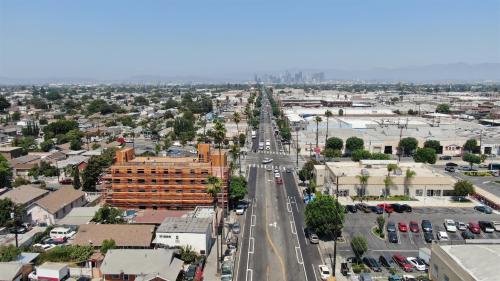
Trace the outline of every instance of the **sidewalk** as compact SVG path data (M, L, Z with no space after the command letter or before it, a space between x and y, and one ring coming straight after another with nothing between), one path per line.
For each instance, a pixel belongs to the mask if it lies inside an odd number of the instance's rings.
M440 197L416 197L417 201L393 201L375 200L369 201L363 200L363 203L370 205L374 205L384 203L388 203L393 204L391 203L407 204L413 207L448 207L467 208L476 206L480 203L470 198L471 202L453 202L450 198ZM339 197L339 202L343 205L360 203L360 201L354 201L349 197Z

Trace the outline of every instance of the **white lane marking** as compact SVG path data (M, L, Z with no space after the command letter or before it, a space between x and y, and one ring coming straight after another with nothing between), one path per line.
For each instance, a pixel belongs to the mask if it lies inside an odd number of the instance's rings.
M244 280L249 281L249 280L252 281L253 279L253 270L251 269L247 269L246 274L246 279ZM250 274L250 278L248 278L249 276Z
M294 221L290 221L291 229L293 234L296 235L297 233L297 232L296 228L295 223Z
M315 268L313 264L311 264L312 269L315 277L315 280L319 280L318 279Z
M297 260L298 263L303 265L302 255L300 245L298 248L296 245L295 249ZM299 258L300 256L300 260Z
M254 248L255 242L253 237L249 238L249 246L248 253L252 253L253 255L254 251Z
M393 249L395 250L387 249L384 249L380 250L370 250L373 252L418 252L418 250L414 250L408 249L409 250L401 249ZM352 250L342 250L345 251L349 251L349 252Z

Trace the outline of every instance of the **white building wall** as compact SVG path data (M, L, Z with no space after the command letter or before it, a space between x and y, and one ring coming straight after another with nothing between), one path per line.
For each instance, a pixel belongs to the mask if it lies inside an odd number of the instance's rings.
M28 214L31 214L31 218L34 223L45 223L48 225L52 225L55 223L55 219L53 215L48 212L44 209L37 205L33 205L28 211Z
M156 243L164 245L170 247L179 247L189 245L193 248L193 250L199 253L203 252L208 253L211 243L211 239L210 235L206 233L201 234L199 233L166 233L156 232ZM207 232L209 233L210 229L211 228L207 228Z

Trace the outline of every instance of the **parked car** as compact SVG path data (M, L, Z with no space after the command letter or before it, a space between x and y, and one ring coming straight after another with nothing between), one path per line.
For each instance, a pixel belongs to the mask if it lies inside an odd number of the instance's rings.
M29 231L28 230L26 227L22 226L16 226L18 227L13 227L10 229L10 233L13 234L17 233L18 234L23 234Z
M401 269L405 271L406 272L411 272L413 267L406 259L407 258L401 255L397 254L393 256L394 261L401 267Z
M360 276L359 280L362 281L373 281L373 279L369 273L361 273Z
M191 281L195 280L195 278L197 266L193 264L191 264L185 272L184 275L184 281Z
M353 205L346 205L346 209L348 212L355 213L357 212L357 208Z
M245 211L245 205L241 204L238 204L235 210L235 213L238 215L243 215Z
M494 227L495 231L496 231L500 232L500 221L492 221L492 223Z
M382 271L380 265L376 259L370 256L366 256L363 258L363 262L373 271L376 272L380 272Z
M370 213L371 211L370 207L365 203L359 203L355 205L356 208L361 211L365 213Z
M272 162L274 160L270 158L264 158L262 161L263 164L267 164Z
M453 162L449 162L445 164L447 167L458 167L458 164L457 164Z
M387 254L383 255L382 254L379 258L379 261L381 265L387 268L396 268L397 265L395 263L391 256Z
M345 276L351 275L350 274L350 270L348 264L349 263L343 262L341 264L341 274Z
M321 280L327 280L327 279L330 275L330 271L328 267L325 265L319 265L318 268L319 268L320 276Z
M398 237L396 233L394 232L388 232L388 239L390 243L398 243Z
M317 234L313 232L309 234L309 240L311 244L318 244L319 242L319 238Z
M425 263L424 263L417 258L415 257L407 257L407 260L416 270L420 271L424 271L426 270L426 266Z
M475 222L469 222L468 227L468 228L472 233L476 234L480 234L481 228L480 229L479 223Z
M445 167L445 171L450 172L452 173L456 171L454 167Z
M70 178L66 178L59 181L61 182L58 182L62 185L69 185L73 183L73 180Z
M432 232L433 228L432 230L432 223L428 220L422 220L421 223L421 227L424 232Z
M463 231L467 229L467 225L463 222L456 221L456 225L457 229Z
M443 155L444 156L440 156L439 159L440 160L450 160L453 158L451 156Z
M387 213L392 213L394 210L392 206L390 205L392 204L381 203L383 204L381 204L376 205L380 207Z
M402 204L402 208L403 208L405 212L412 212L412 207L410 205L406 204Z
M398 222L398 228L400 232L407 232L408 230L408 228L405 222Z
M239 234L240 232L240 224L237 222L233 224L232 228L232 232L235 234Z
M473 233L469 230L467 229L461 233L461 235L463 238L464 239L473 239L475 238Z
M420 230L417 222L415 221L410 221L409 226L411 232L418 233Z
M282 178L280 177L278 178L276 178L275 181L276 184L282 184L283 182Z
M394 222L390 221L387 224L387 228L386 226L387 232L396 232L396 227Z
M478 223L482 231L486 233L493 233L495 230L494 225L489 221L479 221Z
M432 231L428 232L430 231L422 233L424 234L424 239L427 243L431 243L434 239L433 233Z
M447 232L443 231L439 231L437 234L438 241L439 240L444 241L448 241L449 239Z
M401 213L405 211L405 210L402 206L401 204L393 203L395 204L391 204L392 209L396 212Z
M490 207L482 205L478 205L480 206L475 206L474 209L483 213L488 214L492 214L492 209Z
M388 281L403 281L402 277L398 276L400 275L393 274L388 277Z
M456 232L457 230L457 228L454 220L449 219L445 219L444 224L444 228L445 226L446 231L451 232Z
M370 206L372 212L378 214L383 214L384 211L383 208L382 208L378 206Z

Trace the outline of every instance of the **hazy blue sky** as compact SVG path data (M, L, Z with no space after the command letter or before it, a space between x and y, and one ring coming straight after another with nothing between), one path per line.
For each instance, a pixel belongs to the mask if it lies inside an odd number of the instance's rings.
M137 75L196 75L213 76L237 73L269 72L292 68L320 68L361 69L461 62L471 63L500 62L500 1L378 0L307 1L237 0L219 1L215 0L117 1L90 0L72 1L0 1L0 76L21 78L44 77L58 77L121 78Z

